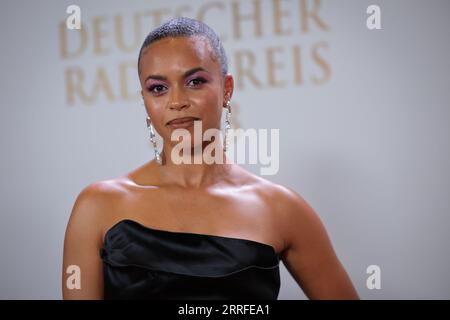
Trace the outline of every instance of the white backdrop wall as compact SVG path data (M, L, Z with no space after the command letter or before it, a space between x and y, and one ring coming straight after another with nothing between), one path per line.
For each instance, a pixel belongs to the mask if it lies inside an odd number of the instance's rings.
M84 185L128 172L153 157L145 122L146 114L138 99L139 83L134 67L140 45L148 32L158 24L178 14L196 18L201 17L221 35L237 85L233 99L236 109L234 125L244 128L280 128L280 167L277 174L264 178L294 188L315 208L326 226L338 255L363 299L430 298L450 298L449 215L450 166L449 151L450 123L449 1L379 1L354 0L321 2L296 0L268 1L128 1L76 1L81 9L82 31L60 28L67 16L66 9L73 1L21 1L3 1L0 5L1 64L0 87L1 110L0 125L1 160L0 245L0 299L61 299L61 268L64 231L74 200ZM280 299L305 299L303 293L283 266ZM380 5L382 30L368 30L366 8L372 4ZM381 267L381 290L368 290L366 267L374 264ZM246 166L257 174L258 166Z

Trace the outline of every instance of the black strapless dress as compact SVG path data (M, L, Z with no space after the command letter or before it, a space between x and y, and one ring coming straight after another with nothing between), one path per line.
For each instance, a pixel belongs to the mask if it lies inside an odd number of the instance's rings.
M263 300L277 299L280 287L279 258L272 246L256 241L229 237L154 229L132 220L125 219L114 225L105 235L104 244L100 251L100 255L103 261L104 281L104 299L259 299Z

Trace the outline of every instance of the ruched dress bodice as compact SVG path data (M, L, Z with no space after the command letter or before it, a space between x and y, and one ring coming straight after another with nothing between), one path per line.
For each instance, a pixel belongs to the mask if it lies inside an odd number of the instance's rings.
M106 232L100 255L103 261L104 281L104 299L277 299L280 287L279 258L273 247L265 243L244 239L213 235L162 230L151 228L132 220L125 219L117 223Z

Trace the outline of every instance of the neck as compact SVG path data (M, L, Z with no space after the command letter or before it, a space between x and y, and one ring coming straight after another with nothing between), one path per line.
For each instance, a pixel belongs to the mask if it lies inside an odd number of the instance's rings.
M191 149L191 155L184 158L183 163L177 163L171 156L173 148L169 145L165 144L161 153L162 163L160 173L161 178L165 183L182 187L199 188L209 186L224 180L229 172L232 166L223 149L222 146L217 146L212 153L213 158L216 154L223 155L218 158L223 160L219 162L214 161L211 163L207 163L203 157L204 152L206 145Z

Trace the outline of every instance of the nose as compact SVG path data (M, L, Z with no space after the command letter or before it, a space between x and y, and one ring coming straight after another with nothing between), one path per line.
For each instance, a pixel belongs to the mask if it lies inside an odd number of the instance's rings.
M179 88L173 87L171 91L169 103L169 109L178 110L180 110L186 107L188 107L189 103L187 98L183 90Z

